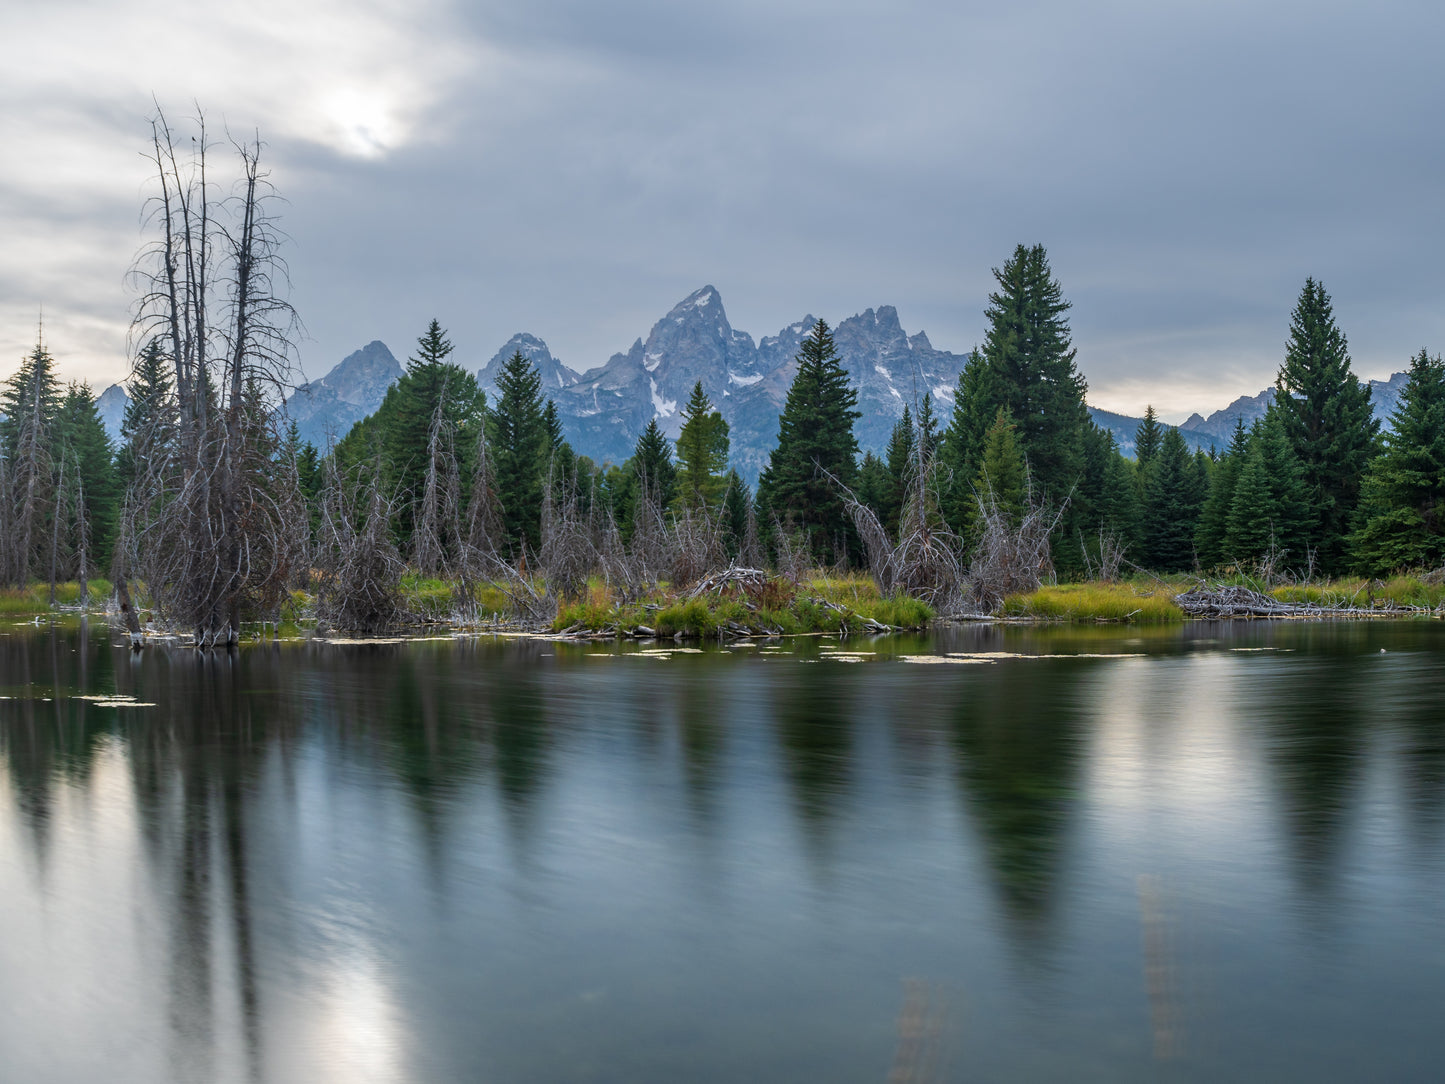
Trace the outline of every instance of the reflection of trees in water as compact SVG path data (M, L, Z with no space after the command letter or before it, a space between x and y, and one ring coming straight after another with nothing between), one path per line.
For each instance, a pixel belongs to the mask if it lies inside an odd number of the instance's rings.
M290 846L290 836L266 832L269 820L300 816L297 771L303 733L338 753L332 761L378 765L399 783L417 817L419 834L439 865L449 850L443 843L454 793L490 765L515 838L525 841L528 820L544 788L551 750L543 685L525 650L477 651L467 645L378 647L375 661L330 647L253 647L232 653L153 648L134 655L99 635L68 630L0 638L0 670L16 699L0 701L0 754L20 813L42 862L53 808L62 787L88 785L100 750L122 738L152 905L164 916L172 1070L182 1079L205 1079L216 1074L226 1005L239 1006L237 1025L250 1076L260 1078L263 1051L262 1012L253 908L268 898L279 866L270 850ZM130 694L154 708L100 707L68 695L79 691Z
M1259 729L1278 784L1278 800L1282 810L1295 872L1301 887L1311 895L1325 895L1333 890L1349 817L1363 773L1367 742L1366 723L1356 703L1362 680L1357 657L1339 655L1328 660L1300 659L1288 662L1289 691L1271 685L1257 703Z
M21 817L31 834L37 859L43 869L47 852L56 787L62 783L84 785L91 777L96 759L114 728L115 710L94 707L86 701L70 699L68 693L90 687L111 688L114 667L108 651L101 650L97 659L89 659L91 635L88 621L81 621L78 629L51 628L30 636L19 634L0 638L0 670L9 699L0 701L0 747Z
M718 702L726 693L711 676L699 676L692 681L673 683L684 776L690 809L697 827L710 828L716 821L726 745L726 734L719 722Z
M837 673L833 666L814 665L778 683L776 695L776 729L795 806L807 842L817 858L826 859L833 827L853 777L852 682Z
M953 726L962 794L980 829L987 858L1009 917L1021 925L1025 948L1032 949L1051 921L1081 767L1084 721L1077 664L1034 663L998 666L968 676L973 679L958 687Z

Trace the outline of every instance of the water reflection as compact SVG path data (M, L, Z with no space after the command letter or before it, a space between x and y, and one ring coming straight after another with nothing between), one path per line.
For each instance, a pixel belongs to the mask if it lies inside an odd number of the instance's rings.
M842 812L853 773L852 685L845 676L831 673L832 666L798 670L777 689L775 727L797 817L814 858L826 867L836 821Z
M964 799L984 837L986 854L1009 917L1022 926L1021 945L1030 951L1044 944L1056 904L1084 749L1082 687L1076 680L1078 664L1036 663L1025 681L1007 668L994 667L979 675L957 699L952 722L958 774Z
M1265 1040L1288 1050L1294 1071L1339 1080L1353 1041L1397 1079L1445 1054L1428 1008L1445 984L1445 951L1418 935L1444 923L1445 732L1441 638L1431 627L1196 626L1133 637L1113 632L964 629L938 637L939 650L1044 653L1143 651L1147 660L1008 660L992 665L912 667L886 657L927 647L879 641L873 661L844 667L805 645L784 659L716 653L663 660L544 644L294 645L219 654L112 646L105 628L81 626L0 635L0 930L1 1047L22 1078L234 1081L401 1079L882 1080L896 1051L900 980L968 992L958 1043L989 1079L1152 1079L1154 1054L1184 1050L1203 1079L1263 1079ZM1221 1041L1196 1050L1171 983L1176 931L1211 947L1218 1001L1250 1008L1220 1015ZM1183 927L1198 920L1163 885L1220 885L1221 929ZM153 707L107 707L80 694L123 694ZM1369 1009L1396 988L1415 995L1386 1014ZM1266 789L1258 809L1236 799L1255 778ZM1051 991L1046 1018L1031 993Z

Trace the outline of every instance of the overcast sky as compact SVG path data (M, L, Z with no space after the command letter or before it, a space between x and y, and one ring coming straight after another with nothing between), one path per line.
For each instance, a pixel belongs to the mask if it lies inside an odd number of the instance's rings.
M896 304L905 328L960 353L981 340L991 271L1020 243L1043 242L1072 309L1077 356L1095 405L1137 414L1151 401L1176 420L1273 383L1294 301L1307 274L1324 280L1363 377L1398 371L1421 346L1445 351L1444 5L1437 3L1032 2L965 4L952 0L720 0L700 5L667 0L251 0L245 5L134 0L53 0L0 5L0 146L0 372L10 372L33 341L39 308L62 373L104 386L125 376L130 297L123 275L143 237L144 150L153 96L178 120L200 103L214 126L262 136L283 209L295 304L307 328L298 358L313 378L374 337L404 358L432 315L449 328L461 361L477 368L515 331L533 331L576 370L602 364L697 286L715 284L734 326L761 337L810 312L835 321L873 305Z

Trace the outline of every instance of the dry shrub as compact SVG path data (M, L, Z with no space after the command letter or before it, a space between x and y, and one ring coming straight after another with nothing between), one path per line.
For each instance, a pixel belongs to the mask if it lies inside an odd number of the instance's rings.
M318 614L336 627L367 633L382 632L395 624L400 614L399 585L406 566L391 539L390 526L396 502L383 492L379 477L379 466L370 470L358 469L344 485L332 466L323 498L321 533L318 556L319 579Z
M974 604L983 612L997 612L1009 596L1030 593L1055 579L1049 540L1068 504L1067 498L1056 511L1037 497L1030 484L1025 496L1023 515L1017 521L1001 509L991 489L977 495L980 535L967 575L969 594Z

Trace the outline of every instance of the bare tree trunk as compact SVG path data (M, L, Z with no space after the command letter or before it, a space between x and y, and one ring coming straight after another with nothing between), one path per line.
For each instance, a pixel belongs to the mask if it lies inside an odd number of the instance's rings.
M271 421L291 348L294 311L274 290L285 271L277 256L278 236L262 204L267 185L259 168L259 143L236 147L242 169L241 193L234 201L214 202L209 184L205 125L202 119L190 159L183 161L176 151L176 137L159 112L153 122L153 155L160 191L152 207L162 235L135 267L142 290L135 326L148 338L159 329L170 343L177 398L175 454L147 454L136 462L141 471L132 492L140 570L163 614L193 626L198 647L237 641L243 609L272 602L292 547L282 499L275 489ZM209 308L215 293L227 312L226 320L212 320ZM231 216L231 228L216 216L219 209Z
M88 519L86 515L84 499L83 477L80 471L78 455L74 455L74 461L76 480L76 497L75 501L77 554L78 559L79 601L83 612L88 602Z
M58 465L59 474L56 489L56 498L52 518L52 531L49 567L49 605L53 608L56 603L56 585L57 577L65 475L63 454Z

